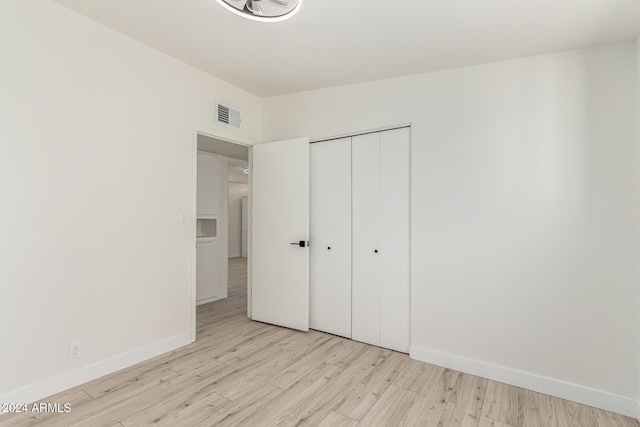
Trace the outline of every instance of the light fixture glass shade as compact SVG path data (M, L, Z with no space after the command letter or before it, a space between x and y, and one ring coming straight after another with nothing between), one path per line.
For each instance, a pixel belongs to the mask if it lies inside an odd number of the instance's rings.
M301 6L302 0L215 0L221 5L233 13L243 17L257 21L266 22L276 22L283 21L292 17L297 13Z

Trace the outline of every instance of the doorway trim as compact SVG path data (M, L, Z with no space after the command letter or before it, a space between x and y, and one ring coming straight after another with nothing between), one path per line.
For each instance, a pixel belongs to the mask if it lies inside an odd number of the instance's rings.
M218 140L242 146L248 148L249 152L249 167L251 167L252 142L246 139L225 134L219 131L196 126L194 128L192 140L192 192L191 221L191 342L196 342L196 337L197 321L196 316L197 312L196 289L196 264L197 218L197 183L198 135L214 138ZM251 245L249 243L247 269L248 267L247 284L249 290L251 287ZM249 177L249 217L251 217L251 174ZM251 229L249 226L249 242L251 239Z

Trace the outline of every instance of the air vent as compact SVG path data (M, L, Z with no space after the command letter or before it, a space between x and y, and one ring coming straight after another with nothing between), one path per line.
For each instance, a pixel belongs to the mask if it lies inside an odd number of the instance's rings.
M241 114L239 110L235 109L223 104L217 103L217 122L228 126L236 129L240 129L241 123Z

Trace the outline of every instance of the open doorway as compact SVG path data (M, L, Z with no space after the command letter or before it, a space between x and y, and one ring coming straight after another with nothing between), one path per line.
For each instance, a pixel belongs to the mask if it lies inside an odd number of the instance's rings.
M246 307L248 243L248 204L249 182L248 177L249 171L247 162L240 162L229 160L228 165L228 278L228 298ZM246 314L246 310L242 313Z
M247 318L247 267L249 171L248 167L249 147L212 136L198 133L197 138L196 204L195 309L196 335L206 331L208 326L223 318L227 318L231 313L239 317Z

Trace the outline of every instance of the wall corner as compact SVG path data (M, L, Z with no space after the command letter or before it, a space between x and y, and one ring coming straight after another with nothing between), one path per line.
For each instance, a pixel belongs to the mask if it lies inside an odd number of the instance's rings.
M636 375L637 405L636 418L640 421L640 259L638 259L636 263L636 268L638 269L636 277L636 300L637 308L636 312L637 318L636 334L637 340L637 349L636 358L637 362ZM635 82L636 98L636 139L638 156L637 161L640 165L640 34L636 39L636 78ZM640 172L636 178L640 182ZM640 240L640 231L636 238ZM640 224L638 226L640 230Z

